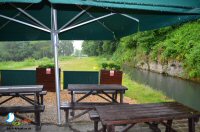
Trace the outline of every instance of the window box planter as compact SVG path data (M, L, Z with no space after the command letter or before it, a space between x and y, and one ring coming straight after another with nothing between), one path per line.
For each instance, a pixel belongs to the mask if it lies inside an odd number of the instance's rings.
M55 85L56 87L55 80L55 69L53 68L36 68L36 82L38 85L42 85L44 86L44 90L50 91L51 92L55 92L56 90ZM60 75L60 68L59 70L59 77Z
M122 78L123 72L118 70L101 70L100 73L100 84L120 84L121 86L122 82Z

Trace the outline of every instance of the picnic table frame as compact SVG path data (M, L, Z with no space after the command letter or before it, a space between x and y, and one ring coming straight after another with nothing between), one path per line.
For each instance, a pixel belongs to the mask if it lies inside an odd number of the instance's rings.
M78 118L92 110L96 108L94 107L97 106L113 104L123 103L123 101L125 90L127 90L127 88L121 85L115 84L68 84L68 90L71 95L71 103L62 103L61 107L59 108L65 111L66 119L66 124L75 119ZM81 101L91 95L96 95L104 99L109 102L81 102ZM75 114L74 110L86 110L81 113L75 116ZM85 94L77 100L76 101L75 94ZM120 95L120 102L117 101L117 96L118 92ZM70 120L69 117L69 110L73 110L70 112L72 117ZM109 98L105 98L102 94L106 96ZM109 95L112 94L112 96ZM116 96L113 96L114 95Z
M43 111L44 111L43 99L43 95L47 93L42 93L43 87L43 85L19 85L17 86L0 86L0 97L3 96L10 96L10 97L0 102L0 112L1 114L10 112L14 112L16 117L23 119L25 119L25 117L19 116L19 115L15 113L15 111L18 112L25 112L23 113L29 112L33 112L35 115L35 122L31 121L30 123L35 124L40 127L41 127L40 116L40 112ZM30 104L32 105L30 106L1 106L10 100L17 97L19 97L24 100ZM29 97L27 96L34 96L34 99L32 99Z
M200 116L200 112L199 112L181 104L176 102L167 102L165 103L142 104L135 104L121 105L117 105L97 106L95 107L98 114L101 122L103 126L103 131L106 132L114 132L115 130L115 125L123 125L127 124L127 126L121 131L126 131L138 123L145 123L151 126L157 126L158 123L160 123L165 126L166 126L166 132L176 132L176 130L172 128L172 123L174 119L188 119L188 132L195 132L195 121L199 121L198 120Z
M126 87L118 84L69 84L68 87L68 91L70 91L71 95L71 103L77 103L81 101L91 95L96 95L106 100L106 101L110 101L109 100L102 96L100 95L102 94L106 96L107 97L112 100L112 102L119 103L119 102L117 102L117 94L119 93L120 95L120 103L124 103L123 102L124 94L127 89ZM75 96L76 92L78 92L79 91L84 91L87 93L77 100L75 100ZM115 93L116 96L111 96L108 94L108 90L110 93L110 91L114 93Z

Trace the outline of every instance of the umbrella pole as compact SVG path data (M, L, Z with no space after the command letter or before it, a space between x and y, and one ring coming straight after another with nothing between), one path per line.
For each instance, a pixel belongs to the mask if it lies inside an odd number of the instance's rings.
M58 125L61 125L61 118L60 103L60 84L59 73L58 58L58 45L59 41L57 29L57 10L55 8L51 7L51 18L52 16L51 20L52 26L51 36L54 49L54 55L55 71L55 76L56 86L56 90L57 106L57 121Z

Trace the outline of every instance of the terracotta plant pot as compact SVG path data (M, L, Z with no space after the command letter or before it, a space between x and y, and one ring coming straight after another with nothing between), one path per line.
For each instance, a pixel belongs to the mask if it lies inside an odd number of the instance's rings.
M101 70L100 73L100 84L120 84L121 86L122 82L122 78L123 72L121 71L113 70L115 71L109 70Z
M36 68L36 82L38 85L42 85L44 86L44 90L50 91L53 92L57 91L56 90L55 85L55 69L53 68ZM59 76L60 74L60 68L59 70Z

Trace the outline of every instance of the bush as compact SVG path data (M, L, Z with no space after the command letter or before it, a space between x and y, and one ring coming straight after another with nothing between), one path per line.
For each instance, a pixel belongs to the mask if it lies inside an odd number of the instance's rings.
M41 64L43 65L39 65L38 68L54 68L55 67L54 64Z
M105 69L109 66L108 65L107 63L102 63L102 68Z
M120 66L113 63L108 63L110 64L106 63L102 63L102 67L103 69L114 70L120 70L122 68Z

